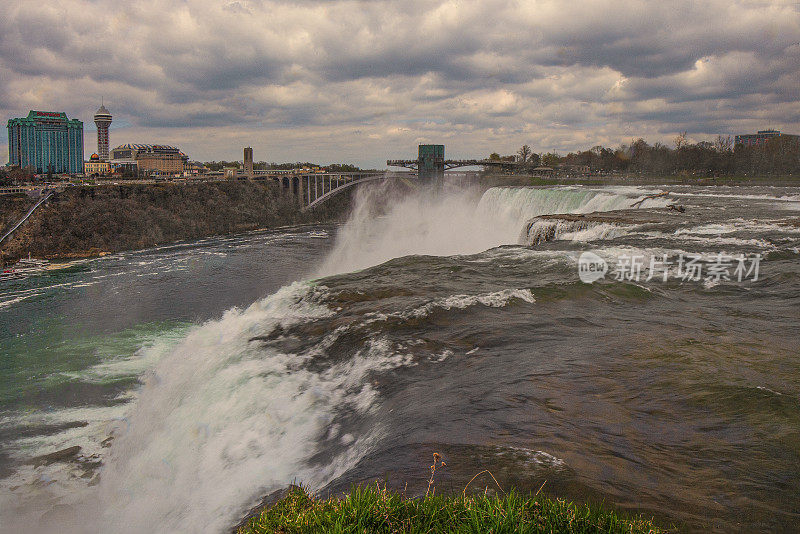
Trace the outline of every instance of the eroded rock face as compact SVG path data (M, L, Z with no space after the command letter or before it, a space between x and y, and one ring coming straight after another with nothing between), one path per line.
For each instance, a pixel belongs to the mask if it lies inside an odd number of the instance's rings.
M671 208L661 208L639 209L632 209L590 213L586 214L554 214L537 216L533 219L546 220L559 220L572 222L576 222L620 224L640 224L670 222L674 221L682 215Z
M0 245L0 260L9 264L31 253L33 257L51 259L71 259L145 248L182 240L192 240L215 235L235 234L254 230L299 224L340 220L349 210L351 194L345 192L308 213L300 211L297 197L267 183L246 181L226 181L178 184L131 184L68 188L51 196L44 205L35 211L27 221ZM17 222L32 204L29 200L15 203L5 198L0 198L0 229Z
M549 214L537 216L528 220L519 237L519 243L529 246L534 246L551 241L558 240L561 236L590 229L594 227L603 227L607 229L611 227L628 227L646 225L666 226L670 224L685 220L685 210L682 206L672 205L666 208L636 209L637 208L604 212L595 212L584 214Z

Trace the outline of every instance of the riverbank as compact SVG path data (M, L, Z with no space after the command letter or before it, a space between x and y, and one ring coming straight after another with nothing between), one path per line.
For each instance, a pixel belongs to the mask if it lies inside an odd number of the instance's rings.
M403 533L452 532L591 533L643 533L656 534L665 532L648 519L624 517L613 511L569 502L540 495L523 496L512 492L502 496L457 494L452 496L430 495L417 499L410 499L384 488L369 486L354 489L342 498L317 499L298 486L291 488L285 497L250 520L235 531L240 534L343 532Z
M310 212L302 212L295 198L272 184L246 181L214 182L213 183L144 185L140 184L69 188L55 194L21 227L0 246L0 258L5 264L27 256L57 260L91 257L127 250L141 249L179 241L308 223L326 222L343 218L350 204L350 192L345 192ZM24 196L8 196L0 198L3 228L10 225L30 207L31 201Z

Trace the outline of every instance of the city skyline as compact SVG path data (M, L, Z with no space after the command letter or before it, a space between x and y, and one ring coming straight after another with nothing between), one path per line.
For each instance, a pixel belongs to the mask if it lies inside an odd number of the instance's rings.
M384 167L386 158L413 156L419 143L445 143L453 158L485 156L494 151L512 153L525 142L537 152L584 150L596 144L615 146L639 137L669 144L678 132L687 131L690 139L701 140L773 128L789 133L800 133L800 6L790 1L682 2L667 6L649 2L522 2L490 1L467 5L437 1L315 2L192 2L178 6L156 0L122 6L108 2L64 1L55 6L22 2L9 7L0 25L0 109L6 118L23 116L30 110L59 110L85 122L85 160L95 149L92 115L102 97L115 119L110 131L112 147L125 143L163 143L180 147L196 161L240 159L242 147L253 146L256 161L349 162L365 167Z

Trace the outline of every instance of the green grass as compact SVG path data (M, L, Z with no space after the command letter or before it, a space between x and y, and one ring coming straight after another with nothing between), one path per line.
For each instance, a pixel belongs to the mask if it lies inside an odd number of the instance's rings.
M417 499L408 499L397 493L375 486L353 488L344 498L317 499L300 487L293 487L286 497L248 521L238 530L238 534L275 533L422 533L441 532L464 533L502 533L507 532L530 533L661 533L666 531L655 526L651 520L640 518L624 518L615 512L596 507L575 504L559 499L554 500L542 495L523 496L513 492L503 496L467 495L442 496L432 495Z

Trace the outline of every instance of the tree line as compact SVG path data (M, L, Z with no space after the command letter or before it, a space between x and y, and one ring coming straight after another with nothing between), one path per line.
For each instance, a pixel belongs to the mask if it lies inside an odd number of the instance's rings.
M304 168L313 168L315 167L324 168L331 172L357 172L361 170L358 166L343 163L323 165L317 163L307 162L281 163L258 161L253 164L254 170L288 170ZM223 161L211 161L202 163L205 167L213 171L220 171L226 168L234 168L239 169L243 166L243 162L239 161Z
M711 176L796 175L800 174L800 137L784 135L768 139L763 145L757 146L734 145L730 137L718 136L714 142L703 141L695 143L688 142L685 132L676 137L672 147L657 142L651 145L641 138L615 148L610 148L598 145L584 151L572 152L562 156L555 152L535 154L529 145L523 145L514 155L504 156L494 153L489 156L491 160L521 163L525 171L542 166L556 168L581 168L597 174L686 175Z

